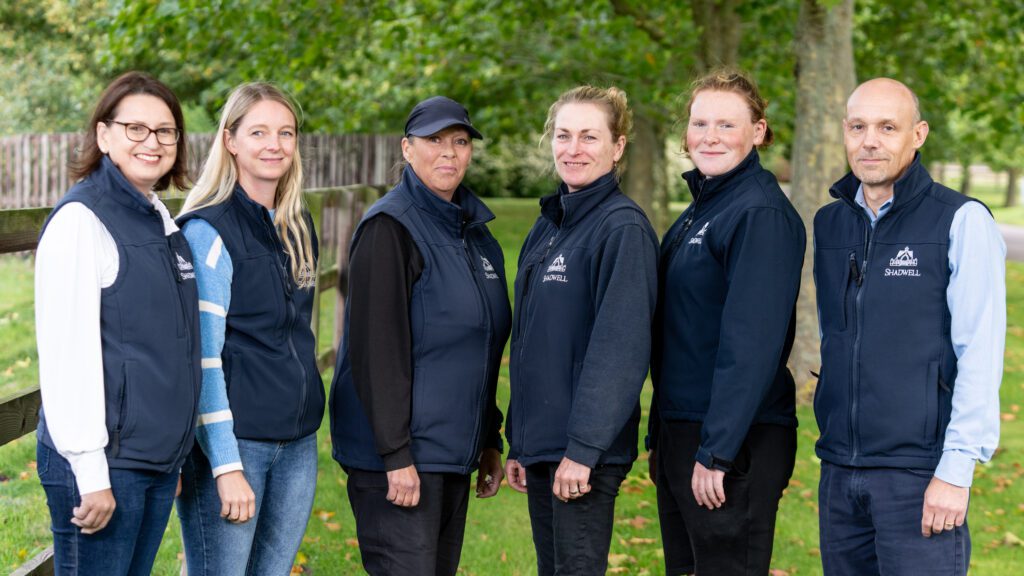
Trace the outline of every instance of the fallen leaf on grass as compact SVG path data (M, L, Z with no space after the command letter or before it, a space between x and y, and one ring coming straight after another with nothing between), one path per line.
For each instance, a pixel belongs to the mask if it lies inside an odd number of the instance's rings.
M651 522L649 518L639 515L632 518L619 519L616 523L628 525L635 529L643 529L647 524Z
M344 541L346 545L352 547L358 547L358 540L355 538L348 538Z
M816 548L810 548L808 551L808 555L816 557L819 557L821 554L820 549L815 547Z
M325 522L324 527L330 531L334 532L339 531L341 527L340 523L334 522Z
M658 541L654 538L636 537L632 537L624 543L628 546L639 545L647 545L654 544Z
M507 552L503 549L500 556L500 561L504 563L507 562Z
M639 502L635 505L639 508L646 508L650 506L651 504L649 501L643 500Z
M315 511L315 515L323 521L326 522L335 515L336 512L323 510Z
M22 480L27 480L29 479L31 475L28 471L23 471L19 473L19 479Z
M1011 532L1005 532L1003 537L1002 544L1006 546L1024 546L1024 541L1013 533Z
M635 558L627 554L609 554L608 558L608 562L610 566L617 567L627 563L635 563Z
M1013 421L1016 419L1016 415L1011 413L1005 413L1001 414L1001 420L1006 421Z
M780 569L770 569L769 574L769 576L789 576L790 574L788 571Z

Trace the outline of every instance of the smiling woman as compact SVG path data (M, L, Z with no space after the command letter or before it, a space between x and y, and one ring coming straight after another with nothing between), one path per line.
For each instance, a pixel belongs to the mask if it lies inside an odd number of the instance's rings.
M659 306L651 368L655 394L650 416L650 474L656 481L667 574L767 574L771 557L777 506L795 465L796 427L793 379L786 366L794 335L792 326L805 244L804 226L772 174L761 167L757 148L772 143L772 134L765 114L766 104L753 81L737 72L720 71L694 81L687 110L685 149L697 168L683 175L695 199L665 235L661 249Z
M188 571L190 575L287 574L299 549L314 498L317 468L315 435L322 418L325 400L322 382L317 367L311 321L318 244L313 223L302 203L297 106L278 88L265 82L241 85L232 92L222 112L220 130L195 188L189 194L179 220L197 258L202 334L203 387L196 444L182 468L182 492L178 502Z
M562 181L557 191L541 200L541 214L523 244L515 288L516 308L510 366L512 396L506 433L510 448L505 470L511 487L527 494L539 574L603 574L607 567L617 489L637 456L640 393L649 362L651 325L657 289L657 239L643 211L619 190L617 173L631 126L631 115L623 91L583 86L565 92L550 108L545 126L556 170Z
M42 408L39 421L37 467L51 513L56 573L61 574L149 574L170 513L180 467L193 441L201 377L198 337L198 301L191 249L154 191L184 184L186 152L181 109L172 91L149 75L133 72L119 77L105 89L88 125L85 142L73 172L82 179L55 206L44 226L36 255L36 323Z

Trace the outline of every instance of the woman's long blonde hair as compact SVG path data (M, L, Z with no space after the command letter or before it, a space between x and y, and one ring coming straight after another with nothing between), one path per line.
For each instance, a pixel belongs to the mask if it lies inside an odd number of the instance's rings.
M238 179L238 173L234 159L225 146L225 135L229 133L234 135L246 114L260 101L269 100L283 104L290 110L298 126L300 119L296 104L279 88L269 83L256 82L239 85L230 95L222 112L218 132L197 182L187 196L181 212L183 214L202 208L223 203L231 198ZM302 165L299 147L297 144L290 168L278 183L275 196L274 224L290 260L292 276L299 287L306 288L313 286L316 279L311 234L304 217L304 208L302 194Z

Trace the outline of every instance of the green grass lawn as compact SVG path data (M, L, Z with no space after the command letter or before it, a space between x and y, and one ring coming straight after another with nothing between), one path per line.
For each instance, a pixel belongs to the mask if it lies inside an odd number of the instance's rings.
M1003 421L1001 447L992 462L978 468L972 494L970 518L973 541L972 574L998 576L1020 573L1024 558L1024 417L1019 410L1024 401L1024 264L1008 265L1008 327L1005 377L1001 389ZM471 500L461 570L465 574L532 575L536 573L525 497L505 486L494 500ZM48 516L43 493L34 470L35 437L31 435L0 449L0 573L14 568L49 544ZM306 573L335 575L361 573L353 519L345 492L345 476L330 456L330 441L326 419L319 435L320 459L317 498L296 566ZM816 492L819 464L812 451L818 433L809 407L800 407L799 453L793 478L781 504L773 562L774 576L819 574ZM648 477L646 459L642 456L625 482L617 506L611 557L611 573L636 574L661 574L663 570L654 488ZM0 368L3 372L0 394L34 383L36 376L31 297L31 260L17 257L0 258ZM499 217L490 228L505 248L507 277L513 278L520 244L537 214L536 200L492 200L488 203ZM177 519L173 513L153 574L168 575L178 574L181 547ZM332 334L333 293L326 293L323 303L320 334ZM499 404L504 407L508 404L509 386L507 367L499 380ZM650 385L644 389L643 406L650 404ZM331 373L323 375L329 386Z

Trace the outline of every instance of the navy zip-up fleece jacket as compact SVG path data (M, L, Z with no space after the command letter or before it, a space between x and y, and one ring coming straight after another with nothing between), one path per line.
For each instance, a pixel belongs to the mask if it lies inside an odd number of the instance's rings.
M761 167L756 148L733 171L708 179L695 169L683 175L695 199L664 236L660 264L660 293L652 367L655 392L650 423L650 443L656 442L660 420L702 422L701 443L695 459L706 467L729 471L752 423L796 426L794 381L786 365L794 341L795 311L806 239L803 223L771 173Z
M656 301L657 277L657 238L642 210L622 193L612 172L586 187L571 194L563 183L556 194L541 199L541 214L522 246L515 286L515 311L511 352L511 399L506 433L510 448L509 456L524 466L540 462L558 462L564 457L592 468L600 464L629 464L637 457L637 434L640 414L638 398L647 372L652 317Z

